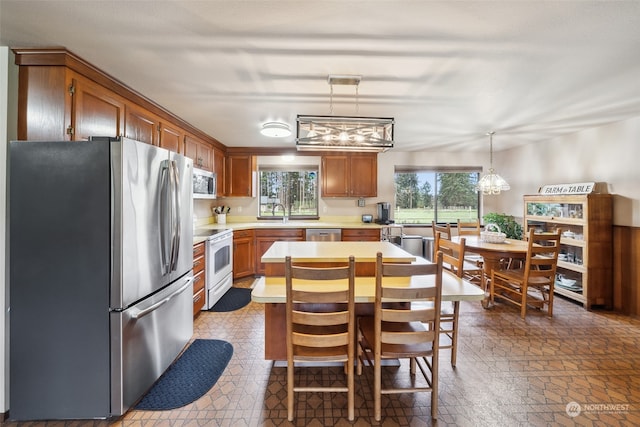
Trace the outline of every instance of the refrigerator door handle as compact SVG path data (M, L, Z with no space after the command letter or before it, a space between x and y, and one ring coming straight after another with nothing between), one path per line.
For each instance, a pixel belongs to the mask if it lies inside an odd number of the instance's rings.
M180 249L181 227L181 214L180 191L179 172L175 161L170 162L173 173L173 186L172 191L173 199L172 203L173 209L172 220L173 218L173 243L171 271L175 271L177 268Z
M186 283L181 287L173 293L160 301L142 310L136 310L131 313L131 318L135 319L139 319L151 313L170 301L170 300L184 291L193 281L193 277L186 278Z
M166 274L170 271L171 265L171 259L173 243L169 235L170 231L168 226L171 219L170 215L171 211L171 188L169 184L171 172L168 159L161 162L161 172L160 207L159 211L160 225L161 250L162 258L162 275Z

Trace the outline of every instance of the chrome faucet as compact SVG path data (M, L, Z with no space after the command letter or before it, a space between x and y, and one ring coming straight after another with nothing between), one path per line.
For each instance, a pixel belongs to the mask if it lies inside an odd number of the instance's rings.
M283 204L277 204L273 206L272 212L272 216L275 216L275 211L277 207L281 207L283 212L283 215L282 222L285 223L287 222L286 208L285 207Z

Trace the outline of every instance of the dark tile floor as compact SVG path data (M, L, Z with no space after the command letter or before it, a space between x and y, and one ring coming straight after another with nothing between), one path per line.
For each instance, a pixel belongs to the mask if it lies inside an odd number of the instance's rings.
M439 426L524 426L579 425L640 426L640 320L604 311L589 312L567 300L555 298L554 318L548 319L543 312L532 310L523 322L516 307L500 303L488 310L482 309L479 303L462 303L457 368L451 368L449 350L442 350L440 360ZM263 359L263 313L261 304L250 303L246 308L230 313L203 312L196 318L194 338L211 338L227 340L234 345L233 357L217 384L202 398L180 409L162 412L132 410L120 419L111 421L48 422L47 426L115 425L130 426L343 426L347 425L420 426L432 425L428 393L383 396L383 418L379 424L374 421L372 415L371 369L356 379L356 420L351 423L346 419L346 398L341 394L303 394L298 397L295 423L286 420L286 369ZM305 368L310 379L330 381L341 376L341 368ZM386 369L388 377L404 378L408 366ZM42 425L46 423L25 423L23 425ZM250 286L250 281L235 286Z

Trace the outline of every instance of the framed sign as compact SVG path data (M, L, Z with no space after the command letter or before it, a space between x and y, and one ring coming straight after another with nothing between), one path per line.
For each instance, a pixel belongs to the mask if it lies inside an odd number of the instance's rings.
M595 182L588 182L584 183L560 184L547 185L540 187L538 193L547 195L576 194L587 194L593 192L595 188Z

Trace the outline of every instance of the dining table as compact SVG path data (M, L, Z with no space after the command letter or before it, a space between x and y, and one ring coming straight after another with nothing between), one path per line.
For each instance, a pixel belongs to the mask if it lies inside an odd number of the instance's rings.
M416 257L390 242L275 242L262 257L262 262L275 265L284 264L285 256L290 255L294 264L323 266L346 265L349 255L354 255L357 263L375 263L376 253L381 250L384 262L417 263L430 262L420 257ZM252 301L264 304L265 316L265 360L286 360L286 331L285 314L286 292L284 275L278 273L270 275L269 272L279 272L280 269L267 269L267 274L257 279L252 291ZM461 301L481 301L485 296L485 291L476 285L445 270L443 274L442 291L442 300L453 302L453 314L457 319ZM365 273L356 275L354 288L357 315L369 315L373 313L373 304L375 300L375 275ZM414 276L410 278L384 278L393 286L421 286L430 285L429 280L434 280L432 276ZM337 288L344 286L345 281L335 280L328 283L323 282L322 287L333 286ZM305 286L318 286L314 282L300 283ZM456 357L452 352L452 362ZM456 328L459 322L453 322Z
M506 239L500 243L488 242L483 240L481 236L469 235L452 236L451 240L456 243L460 243L461 238L465 238L465 247L467 252L477 254L483 257L484 283L485 293L487 290L487 285L493 270L495 269L499 270L503 268L504 260L515 259L525 259L528 251L528 241L513 239ZM482 302L483 307L488 308L489 304L489 296L485 296Z

